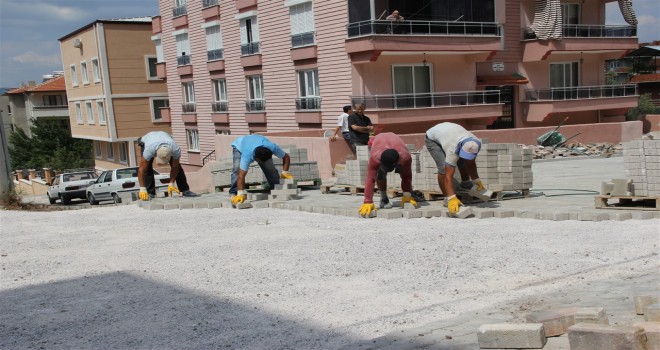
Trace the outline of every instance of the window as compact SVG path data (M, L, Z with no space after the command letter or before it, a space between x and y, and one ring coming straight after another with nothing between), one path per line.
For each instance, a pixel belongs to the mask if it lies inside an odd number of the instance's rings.
M62 96L60 95L45 95L44 97L43 95L43 100L44 106L63 106Z
M395 98L395 108L411 108L428 107L432 105L430 94L432 90L431 73L431 65L403 65L401 66L392 66L392 72L393 86Z
M162 118L161 112L161 108L165 108L169 107L169 100L164 98L154 98L151 100L152 116L152 121L160 121Z
M98 159L102 158L102 153L101 142L99 141L94 141L95 147L95 155Z
M555 88L570 87L579 86L578 77L579 75L578 62L569 62L565 63L550 63L550 87Z
M76 87L77 85L78 87L78 79L75 65L71 65L70 68L71 78L72 86Z
M562 25L575 25L580 24L580 4L574 3L567 3L561 4L562 16Z
M261 111L265 110L265 105L263 87L263 81L261 75L256 75L252 76L248 76L248 96L247 111Z
M290 7L291 39L291 43L292 47L297 47L310 45L314 45L314 19L312 9L312 1L296 5Z
M110 160L114 160L114 154L113 143L108 142L106 145L107 159Z
M320 98L318 78L318 73L317 69L312 69L310 70L306 70L298 71L299 91L299 95L300 97L297 102L297 110L315 110L320 109Z
M226 83L225 79L217 79L213 80L212 79L214 97L214 101L212 107L212 112L224 112L228 111L228 100L227 96Z
M160 63L165 62L163 50L162 43L160 36L153 36L152 39L155 45L156 51L157 62Z
M245 18L240 20L241 53L241 55L251 55L260 53L259 42L259 34L257 20L256 16L254 17Z
M100 68L98 58L92 58L91 60L92 64L92 68L93 72L94 82L100 82Z
M104 107L104 103L103 100L98 100L96 101L97 107L99 120L99 124L101 125L105 125L106 123L106 115Z
M128 160L127 154L128 156L127 149L127 143L125 142L120 142L119 145L119 161L122 163L127 163L127 158Z
M195 97L194 86L193 82L187 82L182 84L183 94L184 98L183 111L185 113L195 113Z
M88 74L87 67L87 63L84 61L82 61L81 64L81 68L82 80L83 84L89 84Z
M175 36L176 40L177 54L177 66L189 65L191 63L190 56L190 49L188 37L188 33L184 31L179 34Z
M150 80L157 80L159 79L156 66L157 62L157 58L155 57L148 57L147 55L146 59L147 73L147 79Z
M85 103L88 120L88 124L94 124L94 117L92 107L92 102L90 101L86 101Z
M215 134L218 135L231 135L231 134L230 130L220 130L216 129Z
M187 14L186 7L186 0L175 0L174 3L173 13L173 17L177 17L182 16Z
M209 61L219 60L223 59L223 45L220 27L219 25L213 25L206 28L207 57L208 62Z
M187 132L188 146L188 150L190 151L194 151L199 152L200 148L199 147L199 137L198 130L196 129L188 129Z
M78 101L76 104L75 102L76 116L78 125L79 124L83 124L84 121L83 120L82 114L81 105Z

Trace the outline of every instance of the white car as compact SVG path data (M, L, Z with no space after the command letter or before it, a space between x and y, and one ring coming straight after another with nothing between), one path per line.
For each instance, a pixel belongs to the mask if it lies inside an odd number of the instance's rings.
M47 196L50 204L55 204L58 199L65 205L69 205L72 198L86 199L86 188L98 177L94 171L84 171L82 172L74 172L61 174L54 177L47 190Z
M95 205L102 201L112 201L115 203L121 203L122 194L139 193L138 167L130 167L104 171L93 184L87 187L86 194L88 200L90 204ZM167 187L169 183L169 175L160 174L154 169L154 175L156 184L156 191L167 191Z

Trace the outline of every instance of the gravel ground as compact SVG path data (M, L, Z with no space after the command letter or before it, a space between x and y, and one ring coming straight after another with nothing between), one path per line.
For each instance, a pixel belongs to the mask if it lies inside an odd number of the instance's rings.
M370 220L273 209L246 210L214 209L167 211L146 211L130 205L97 207L92 209L48 212L0 211L0 348L99 349L151 348L156 349L333 349L508 302L577 285L606 280L619 281L641 274L654 274L659 281L660 220L598 221L545 221L515 218L471 220L440 218L404 220Z

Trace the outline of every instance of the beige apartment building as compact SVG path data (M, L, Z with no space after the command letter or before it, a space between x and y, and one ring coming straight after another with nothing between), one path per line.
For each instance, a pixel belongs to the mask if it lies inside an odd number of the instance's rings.
M156 75L156 50L151 39L151 17L121 19L97 20L66 35L59 39L68 99L68 113L73 137L94 140L95 164L96 168L102 170L137 165L140 153L135 141L148 132L155 130L171 132L169 121L163 118L161 108L168 106L168 96L165 81Z
M453 121L475 130L556 125L568 115L568 124L599 123L621 121L626 110L637 103L637 89L635 84L606 85L605 61L621 57L637 47L635 15L627 1L621 0L627 25L606 25L605 5L616 0L558 0L540 2L529 0L271 0L159 0L160 16L154 17L152 39L159 53L157 65L158 76L166 80L170 97L168 114L175 139L184 146L182 163L201 167L214 152L216 134L235 134L333 128L344 104L366 103L366 113L380 131L393 131L401 134L422 132L441 121ZM395 9L404 17L397 20L388 17Z

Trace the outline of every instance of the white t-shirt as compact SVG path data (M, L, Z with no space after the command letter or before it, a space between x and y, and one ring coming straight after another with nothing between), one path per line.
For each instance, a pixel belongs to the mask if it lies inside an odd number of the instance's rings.
M338 117L338 121L337 126L340 126L341 128L341 132L349 132L348 126L348 122L347 120L349 115L347 113L343 113Z
M473 134L457 124L449 122L443 122L427 130L426 134L428 138L440 144L446 154L445 163L455 167L460 157L458 154L459 153L458 146L460 142L466 138L476 138Z

